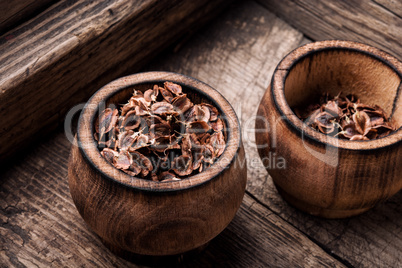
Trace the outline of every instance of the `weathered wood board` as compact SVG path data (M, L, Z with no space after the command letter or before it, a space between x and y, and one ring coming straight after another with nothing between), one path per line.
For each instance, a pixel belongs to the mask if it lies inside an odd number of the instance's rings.
M273 70L277 64L290 50L310 41L281 20L257 6L247 2L244 6L232 9L221 20L214 23L214 27L202 31L180 50L176 54L172 54L164 59L158 59L146 69L151 70L165 70L178 72L195 77L209 84L220 91L234 107L241 121L242 134L248 165L248 192L267 206L284 219L294 225L332 254L343 260L344 263L362 267L395 267L402 262L402 191L387 202L360 216L343 220L327 220L307 215L289 206L278 194L268 174L265 170L260 160L255 146L254 135L254 122L258 104L270 81Z
M0 192L2 248L1 253L1 262L8 266L72 266L134 266L134 265L114 256L102 245L97 237L88 229L76 210L69 195L67 180L67 162L70 145L64 134L60 132L48 141L44 141L31 152L2 174ZM290 263L306 266L343 267L341 263L328 254L303 234L281 219L257 201L246 194L240 210L234 220L222 234L212 241L204 253L187 265L201 267L213 264L240 267L286 266ZM229 23L227 29L235 30L231 27L237 24L235 13L245 6L236 7L225 19L217 21L221 24ZM276 19L266 11L258 15L259 23L268 26L262 20ZM238 23L248 22L249 17L240 17ZM252 8L247 10L251 12L259 10L254 2ZM292 33L301 37L299 32L289 29ZM284 22L278 21L278 25L287 26Z
M254 116L261 97L269 83L276 64L292 49L311 40L304 38L302 33L296 30L253 1L243 1L231 7L219 18L189 39L184 40L171 50L165 51L165 56L158 57L143 70L160 70L173 71L189 75L204 81L218 90L232 103L241 120L244 143L248 160L248 179L247 192L242 205L234 220L222 234L212 241L204 253L188 265L202 267L213 265L235 267L287 267L292 266L309 267L326 266L399 267L401 262L402 240L402 193L398 194L387 202L360 216L343 220L324 220L304 214L286 204L277 193L268 174L263 167L254 145ZM58 132L48 141L43 141L28 154L0 173L0 233L0 263L17 267L19 263L28 266L111 266L126 267L135 266L109 253L94 234L90 232L76 211L68 194L67 177L67 160L70 145L62 133ZM137 72L136 68L127 68L128 73Z
M48 0L14 0L12 1L0 1L0 35L4 33L8 30L28 20L48 7L56 1Z
M0 37L0 120L2 124L0 131L0 160L4 159L16 150L20 149L57 123L62 122L67 111L74 105L87 99L97 89L111 80L125 74L127 67L138 71L143 61L151 58L177 38L194 30L213 17L227 4L230 0L206 1L159 1L153 0L139 1L117 0L110 1L62 0L28 22Z
M358 41L381 48L396 57L402 60L402 1L396 0L362 0L342 1L332 0L328 1L312 0L259 0L257 1L313 40L340 39Z
M67 167L70 145L62 130L47 141L43 141L36 148L7 171L1 174L0 189L0 267L138 267L114 255L101 243L99 239L87 226L75 207L69 192L67 176ZM183 264L189 267L229 266L234 267L251 267L286 266L293 263L305 267L344 267L341 263L327 253L303 234L248 195L246 195L240 209L232 222L216 239L212 240L203 253Z

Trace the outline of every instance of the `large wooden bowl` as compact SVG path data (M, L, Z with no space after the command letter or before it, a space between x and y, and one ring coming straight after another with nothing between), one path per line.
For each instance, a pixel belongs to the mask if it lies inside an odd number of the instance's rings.
M329 218L340 218L359 214L397 193L402 187L402 63L395 58L380 50L363 44L345 41L322 41L303 46L291 52L278 65L273 75L271 83L261 101L256 122L256 139L260 156L264 163L272 163L272 157L286 163L279 165L266 165L280 194L292 205L311 214ZM305 125L293 112L292 107L308 104L310 100L327 92L334 97L341 91L346 94L356 94L363 103L380 105L396 123L398 130L385 138L366 141L355 141L343 140L320 133Z
M80 214L89 226L111 250L121 255L134 253L133 256L165 256L176 255L191 251L204 245L220 233L232 220L242 201L246 183L246 174L245 156L241 140L238 120L233 109L223 96L211 87L195 79L179 74L164 72L150 72L123 77L108 84L95 93L86 105L80 116L76 140L79 146L72 146L68 175L71 195ZM132 177L116 169L102 157L93 138L95 118L98 112L98 107L112 104L125 104L134 90L146 90L157 84L163 85L166 80L182 85L184 91L194 103L206 102L215 105L224 119L226 128L225 133L227 144L224 152L210 168L198 174L180 181L166 182L158 182Z

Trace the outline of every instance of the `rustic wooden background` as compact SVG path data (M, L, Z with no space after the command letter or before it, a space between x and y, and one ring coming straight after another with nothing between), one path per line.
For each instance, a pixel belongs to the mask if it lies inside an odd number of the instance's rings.
M96 49L95 42L108 43L108 34L118 40L111 32L91 43L85 51L85 43L80 44L86 53L97 52L92 63L98 66L85 65L89 74L95 72L88 81L83 80L77 88L88 93L84 87L98 87L112 77L136 72L140 70L159 70L172 71L192 76L209 84L221 92L234 107L241 121L243 132L243 140L248 160L248 178L247 191L241 207L233 221L196 259L182 265L192 267L218 266L241 267L345 267L400 267L402 260L402 191L363 215L343 220L326 220L307 215L291 207L281 199L274 187L271 179L263 168L254 145L253 121L259 101L268 85L275 66L289 51L305 43L317 40L338 38L363 41L385 49L401 60L402 21L398 1L284 1L262 0L257 1L238 1L230 5L204 27L190 35L182 30L174 38L175 42L142 68L125 60L118 69L100 56L105 53ZM67 179L67 163L70 145L61 126L27 148L22 145L22 150L0 173L0 267L112 267L138 267L134 264L112 255L87 227L76 210L69 194ZM32 80L22 76L14 82L28 86L35 80L50 79L44 73ZM2 78L0 93L3 98L12 87L4 90L3 85L10 77ZM25 43L21 44L12 51L26 50L23 55L31 53ZM98 73L104 63L113 73ZM8 48L6 37L2 36L2 46ZM0 68L10 69L15 67L1 64ZM107 77L96 81L91 81L100 75ZM46 70L60 67L53 63ZM1 123L5 118L3 106L1 117ZM29 127L32 121L28 118L25 123ZM46 60L52 62L52 56L48 56ZM18 116L25 110L22 106ZM13 145L7 149L14 151ZM227 4L222 1L221 8ZM63 92L69 90L63 86ZM47 64L44 59L41 64Z
M45 133L49 133L59 122L63 121L65 115L72 106L89 98L98 88L126 72L139 71L143 64L185 33L191 33L211 19L228 4L230 0L168 1L147 0L143 1L118 0L104 1L72 0L59 0L37 16L1 36L0 42L0 106L2 127L0 129L0 161L9 157L15 150L19 150Z

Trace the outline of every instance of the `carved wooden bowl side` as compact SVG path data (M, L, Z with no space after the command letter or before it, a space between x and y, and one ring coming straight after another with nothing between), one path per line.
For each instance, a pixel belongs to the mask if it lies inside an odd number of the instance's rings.
M267 168L280 194L291 204L300 209L311 214L329 218L343 218L361 213L392 196L402 188L402 63L395 58L380 50L363 44L345 41L323 41L306 45L293 51L280 62L273 75L271 83L260 103L256 125L256 139L263 162L275 152L277 157L283 157L286 162L286 169L273 168ZM294 114L292 107L300 106L308 103L310 99L317 97L327 92L334 97L341 91L345 95L356 94L363 103L380 106L392 117L397 126L397 131L384 138L367 141L356 141L342 140L322 134L307 126Z
M68 174L71 195L80 214L92 230L99 235L106 245L114 251L150 256L163 256L180 254L201 247L220 233L232 220L242 201L246 183L246 173L245 156L240 136L239 123L234 111L228 102L215 90L201 82L183 75L165 72L148 72L121 78L112 82L101 89L89 100L81 114L78 129L77 146L72 147ZM93 125L99 105L119 104L126 103L134 89L139 90L151 89L153 84L163 84L164 80L180 84L194 103L207 102L216 106L225 120L225 132L227 144L224 152L213 166L203 172L180 181L166 182L157 182L132 177L116 169L101 156L93 138Z

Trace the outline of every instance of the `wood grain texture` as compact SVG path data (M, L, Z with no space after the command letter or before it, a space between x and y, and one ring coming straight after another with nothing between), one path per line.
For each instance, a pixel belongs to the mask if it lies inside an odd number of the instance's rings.
M181 73L197 78L207 83L224 95L234 108L240 120L242 129L242 137L246 153L248 168L248 177L247 188L253 195L266 201L273 195L277 195L275 190L267 194L266 186L271 180L262 164L256 148L254 129L258 105L270 81L275 67L286 54L296 47L309 41L300 33L253 1L246 1L234 6L221 18L213 23L213 27L200 31L189 43L182 45L177 53L168 52L166 57L157 59L147 66L145 70L163 70Z
M361 267L398 267L402 261L400 253L402 249L402 192L361 216L343 220L324 220L308 215L289 206L278 194L271 179L261 164L254 143L254 131L247 132L245 128L254 126L255 116L259 102L270 80L275 66L286 53L297 46L311 41L259 5L248 0L232 7L222 16L192 38L178 44L174 50L165 51L166 56L157 58L147 69L176 71L196 77L209 84L224 94L235 108L242 122L244 144L249 163L248 168L248 192L238 213L231 224L216 239L212 240L205 253L186 267L228 266L233 267L260 267L319 266L324 262L330 266L351 265ZM1 206L0 215L1 223L0 262L10 266L19 266L23 263L30 267L34 262L39 266L69 266L131 267L135 266L109 253L97 238L87 227L76 211L68 194L66 179L67 173L67 159L70 145L60 132L50 140L35 147L32 152L1 173L0 198ZM343 262L334 262L328 254ZM289 230L290 234L283 235L282 229ZM127 71L132 73L137 70L133 68ZM303 238L296 242L295 237ZM290 227L288 223L297 228Z
M62 0L33 19L0 38L0 107L2 127L0 129L0 160L5 158L31 141L54 124L63 120L66 113L72 106L87 99L94 91L113 79L123 75L130 68L138 71L143 61L152 57L180 36L192 31L216 15L229 1L224 0L214 1L171 1L163 2L152 0L140 1L115 0L111 1Z
M374 2L381 6L385 9L389 11L390 13L394 14L400 18L402 18L402 2L397 0L373 0L373 2Z
M51 5L51 3L56 1L48 0L15 0L13 1L0 1L0 35L33 17L34 15L39 13L44 10Z
M1 174L0 200L1 208L1 262L7 266L64 266L137 267L117 257L107 250L85 224L75 208L69 195L67 181L67 162L70 145L63 133L58 132L48 141L44 141ZM257 201L246 195L237 215L229 226L215 239L211 241L205 252L196 259L182 266L187 267L208 267L213 266L240 267L267 267L307 266L343 267L343 265L329 255L313 242ZM218 21L218 29L234 31L233 27L236 15L244 6L232 7L230 14ZM261 24L258 31L266 33L268 23L262 23L263 20L277 20L271 14L263 12L258 14L256 25ZM289 28L282 21L276 21L277 25L284 29L277 28L274 32L298 36L297 40L302 37L299 33ZM243 13L236 24L236 28L244 23L248 23L250 18ZM258 6L252 3L250 8L244 10L248 12L260 12ZM196 38L194 44L198 46L205 35L205 31ZM158 60L158 64L172 64L172 58ZM265 45L269 46L273 34L266 34ZM178 64L184 61L180 52L174 62ZM215 41L211 40L207 45L213 49ZM215 24L206 30L213 33ZM276 55L275 51L265 48L272 55ZM244 50L251 43L244 41Z
M396 0L388 1L376 1L364 0L342 1L332 0L328 1L312 0L287 0L283 1L271 0L257 0L263 5L313 40L340 39L363 42L385 50L402 60L402 18L401 14L402 6L401 2Z
M379 50L356 42L324 41L309 44L298 49L287 55L274 72L273 79L260 104L258 115L262 118L256 121L256 129L265 130L255 134L261 159L267 159L273 154L283 158L287 167L266 167L282 196L295 206L308 213L328 218L341 218L359 214L389 198L402 189L402 167L397 164L402 162L402 131L383 138L366 142L347 141L325 135L305 126L291 110L296 107L307 107L313 99L326 94L336 96L341 91L345 96L352 94L359 97L362 103L381 106L393 118L397 130L402 124L402 116L392 114L393 106L402 106L402 99L398 98L398 89L401 83L402 63Z
M61 130L47 141L43 141L24 157L7 170L2 170L0 184L0 267L108 267L139 267L112 254L89 228L79 214L70 196L67 177L67 164L71 145ZM204 267L225 265L227 267L266 267L270 266L283 267L293 264L302 267L343 267L343 265L326 253L310 239L255 200L246 195L240 209L232 222L216 239L212 240L206 249L197 257L181 264L185 267Z
M402 217L402 192L364 214L360 216L343 220L326 220L308 215L288 205L279 195L271 178L263 167L255 147L254 130L255 117L260 100L269 84L274 68L287 53L298 46L311 41L268 12L264 11L260 6L247 2L247 4L232 8L221 20L214 23L214 28L202 31L187 43L181 45L179 51L175 54L171 52L163 59L159 58L152 64L148 66L146 70L166 70L175 71L193 76L206 82L223 93L234 107L241 121L243 138L248 164L248 176L247 191L253 196L269 207L280 217L293 224L329 252L335 255L346 264L363 267L397 267L402 261L400 253L402 249Z
M76 141L80 148L76 146L72 147L68 173L70 192L78 210L88 225L104 240L114 248L137 254L152 256L163 256L181 254L203 246L225 229L236 213L242 201L245 190L247 178L244 149L241 142L239 123L231 106L216 90L190 77L168 72L147 72L124 77L113 81L95 93L87 103L80 117ZM136 178L118 170L104 159L94 141L94 127L92 122L96 122L99 111L93 108L102 103L116 106L127 102L134 89L144 92L155 85L161 86L167 81L179 84L186 95L194 104L208 103L219 109L219 115L224 119L225 125L223 133L226 138L226 144L222 153L212 166L201 172L178 181L164 182ZM149 136L151 131L144 130L146 126L140 126L135 130ZM149 151L144 157L152 156ZM165 150L165 154L169 156L169 151ZM183 114L176 117L183 118Z

